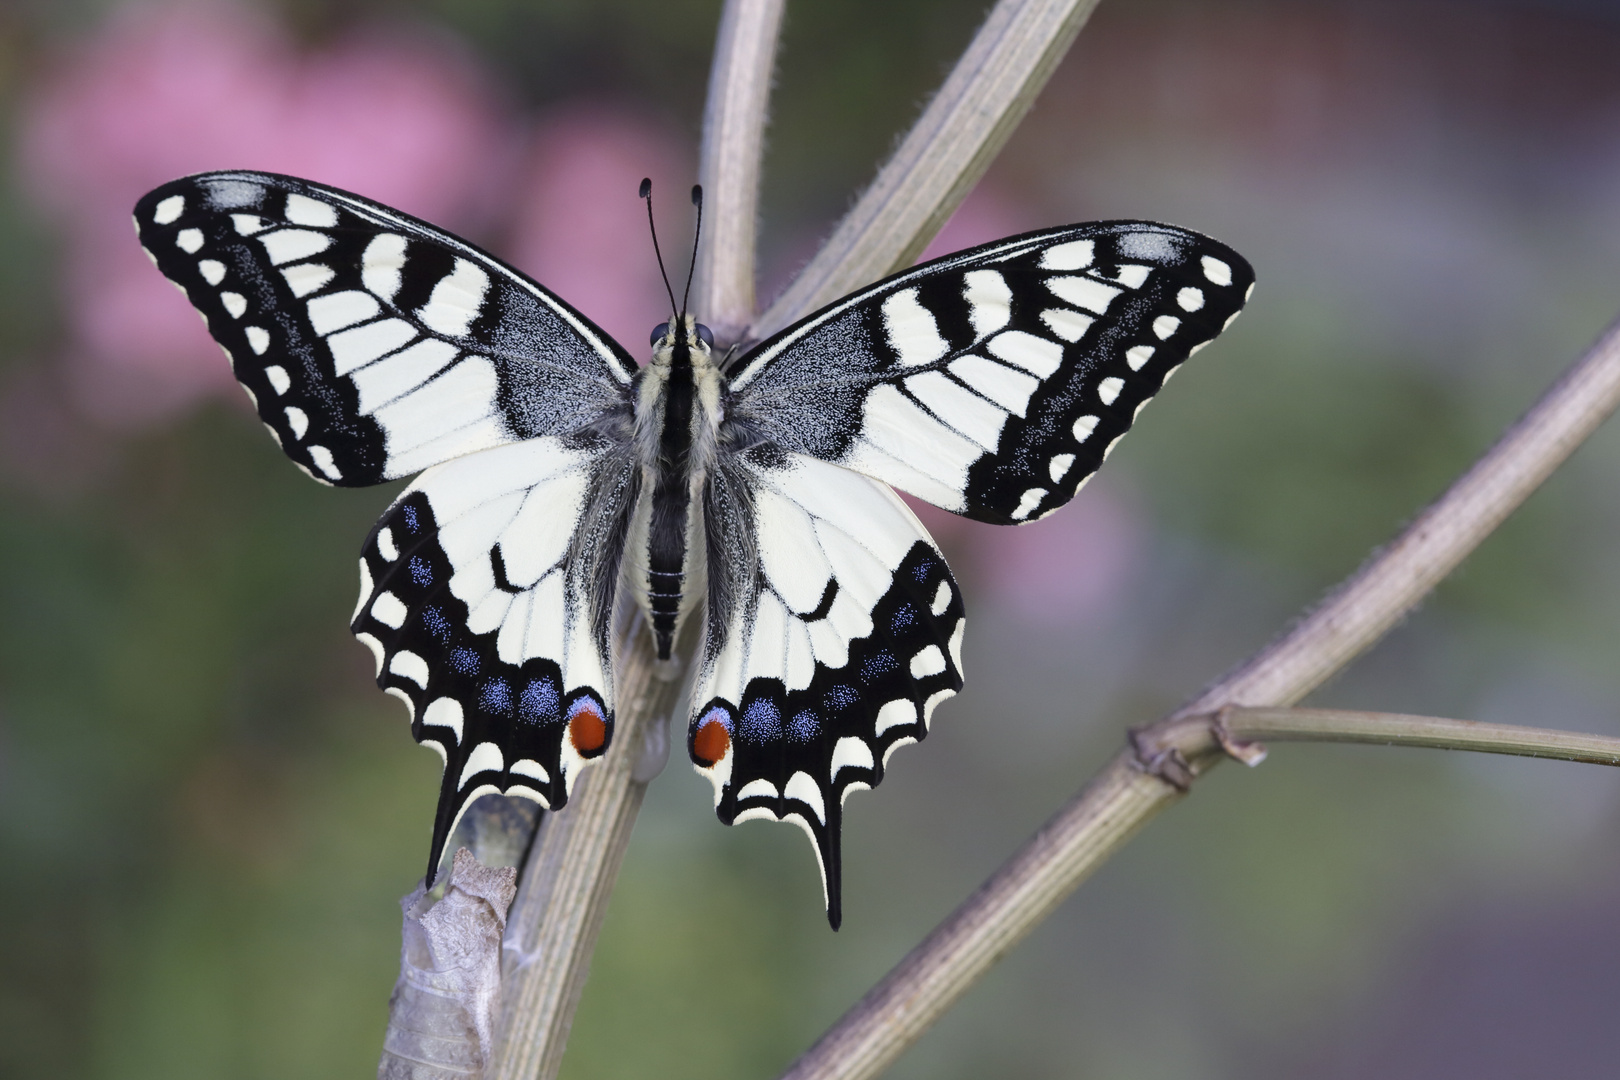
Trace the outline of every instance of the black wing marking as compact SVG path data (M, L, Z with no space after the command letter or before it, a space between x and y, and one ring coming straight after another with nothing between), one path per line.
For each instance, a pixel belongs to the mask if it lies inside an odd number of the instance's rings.
M745 564L711 565L709 633L688 730L688 755L715 786L717 814L727 824L758 817L792 821L810 834L821 866L829 919L836 930L841 920L840 836L842 803L850 791L877 786L894 749L925 737L934 707L961 688L960 650L965 621L959 589L924 528L891 490L879 482L813 458L759 448L736 461L721 481L736 497L711 500L710 537L751 537Z
M459 455L515 441L578 430L613 408L623 408L636 365L623 349L563 301L492 256L432 226L364 198L311 182L259 172L217 172L173 181L141 198L134 213L141 242L163 273L183 289L225 351L264 421L292 460L322 482L359 486L407 475Z
M489 790L528 797L553 810L564 806L579 770L604 752L612 740L614 705L608 615L596 583L617 580L637 473L624 452L607 445L575 447L553 438L537 438L465 456L432 468L416 480L384 514L363 548L360 564L362 587L351 630L376 654L379 685L407 703L416 740L439 751L446 760L426 879L431 885L444 845L467 805Z
M1246 260L1224 245L1185 229L1144 222L1104 222L1029 233L936 260L885 280L824 309L762 343L739 361L731 375L733 421L783 448L847 466L966 516L1003 525L1036 520L1070 500L1177 366L1220 333L1242 308L1255 278Z

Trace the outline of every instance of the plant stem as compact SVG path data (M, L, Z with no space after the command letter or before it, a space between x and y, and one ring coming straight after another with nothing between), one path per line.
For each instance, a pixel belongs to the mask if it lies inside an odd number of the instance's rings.
M1000 0L940 92L833 238L772 310L783 323L913 259L971 189L1038 93L1097 0ZM656 681L644 638L619 664L616 744L602 763L580 777L566 814L547 815L536 837L508 921L508 945L523 960L509 968L503 987L503 1014L491 1077L550 1080L558 1068L603 915L646 784L633 767L649 717L662 718L678 701L678 684ZM706 243L699 253L697 306L721 340L751 336L755 234L759 178L769 89L784 0L728 0L722 16L706 106L701 172L707 204Z
M723 346L733 344L746 329L754 316L755 261L758 196L769 95L785 0L729 0L722 13L706 103L699 179L705 190L705 219L694 284L696 314L709 326Z
M1386 547L1379 550L1320 606L1252 658L1161 723L1136 734L1134 749L1119 754L1000 869L898 964L784 1074L794 1080L853 1080L879 1074L1147 820L1184 794L1190 783L1224 749L1208 717L1232 705L1289 705L1336 673L1390 629L1525 499L1620 403L1620 327L1618 322L1472 467ZM1416 745L1462 745L1467 725L1402 717L1375 739L1366 713L1335 728L1325 711L1305 711L1321 725L1313 734L1298 713L1292 725L1278 713L1232 712L1234 733L1273 724L1269 737L1322 738L1330 729L1347 740L1411 742ZM1532 743L1500 742L1506 729L1496 728L1471 748L1526 753ZM1545 732L1533 748L1550 754L1559 736ZM1579 753L1600 753L1592 736L1584 736Z
M999 0L954 68L890 159L812 260L747 333L749 340L765 337L815 310L914 261L974 187L1034 101L1096 5L1097 0Z

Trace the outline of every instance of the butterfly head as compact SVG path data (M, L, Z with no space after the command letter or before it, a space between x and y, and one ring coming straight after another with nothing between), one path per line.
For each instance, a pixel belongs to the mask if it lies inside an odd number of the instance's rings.
M714 343L713 335L709 328L699 323L689 314L654 326L651 335L651 343L653 350L652 364L659 366L712 366L711 350Z

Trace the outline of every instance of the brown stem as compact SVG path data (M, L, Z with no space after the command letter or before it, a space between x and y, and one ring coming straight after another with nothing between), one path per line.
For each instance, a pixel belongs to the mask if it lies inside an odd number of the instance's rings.
M485 1075L503 1080L550 1080L559 1069L599 931L648 781L658 768L648 768L648 740L668 739L667 720L682 701L681 663L661 669L654 661L648 634L636 632L629 647L620 649L617 665L617 727L614 744L602 762L580 775L566 812L546 815L522 871L518 896L508 916L500 1022L493 1061ZM701 172L706 194L704 242L698 256L695 309L723 339L733 339L752 317L757 192L768 92L784 0L728 0L721 20L706 109ZM676 654L688 661L695 649L700 620L689 620Z

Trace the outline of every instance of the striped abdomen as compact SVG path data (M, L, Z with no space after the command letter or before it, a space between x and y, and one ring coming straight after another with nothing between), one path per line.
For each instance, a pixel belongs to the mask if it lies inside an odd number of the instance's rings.
M669 659L680 612L687 558L691 508L690 483L694 388L691 365L679 355L669 371L664 388L655 477L651 495L651 505L647 539L647 600L659 659Z

